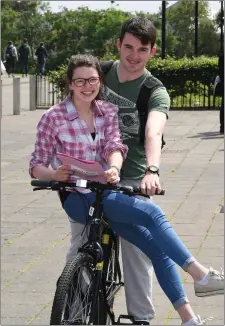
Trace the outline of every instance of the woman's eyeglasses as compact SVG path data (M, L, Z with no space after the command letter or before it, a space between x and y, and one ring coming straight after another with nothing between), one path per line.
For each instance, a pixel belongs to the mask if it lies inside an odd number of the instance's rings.
M92 77L88 79L80 78L72 79L72 82L75 86L80 87L84 86L86 83L87 82L91 85L97 85L99 83L100 79L100 77Z

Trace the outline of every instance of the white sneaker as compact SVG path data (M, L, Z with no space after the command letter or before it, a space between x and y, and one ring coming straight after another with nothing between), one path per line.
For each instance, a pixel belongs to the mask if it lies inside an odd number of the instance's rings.
M214 317L209 317L203 320L201 320L201 318L198 314L194 319L194 320L183 323L182 325L188 326L191 325L206 325L206 321L208 320L212 320L213 318Z
M196 296L201 297L224 294L224 273L221 269L221 272L218 271L213 269L211 266L207 277L208 281L209 282L205 285L198 284L197 282L194 282L195 294Z

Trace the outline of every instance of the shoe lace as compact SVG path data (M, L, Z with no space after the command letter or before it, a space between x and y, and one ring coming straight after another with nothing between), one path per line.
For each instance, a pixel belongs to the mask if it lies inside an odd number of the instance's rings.
M212 317L209 317L205 318L205 319L201 321L203 325L206 325L206 322L211 320L214 318Z
M224 280L224 272L222 268L220 268L220 271L214 270L211 266L209 272L212 276L216 276L218 280Z

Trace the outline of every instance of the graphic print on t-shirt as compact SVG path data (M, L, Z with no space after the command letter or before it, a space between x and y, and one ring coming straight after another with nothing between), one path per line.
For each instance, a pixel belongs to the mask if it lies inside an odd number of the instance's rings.
M104 86L102 90L101 96L101 100L109 101L110 102L118 106L119 108L119 125L122 137L123 140L130 139L138 135L139 131L139 127L140 125L139 123L138 112L136 108L136 104L133 102L119 95L106 86Z

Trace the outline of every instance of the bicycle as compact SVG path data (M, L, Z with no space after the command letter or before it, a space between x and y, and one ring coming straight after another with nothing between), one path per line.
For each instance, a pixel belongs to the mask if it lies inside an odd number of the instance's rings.
M126 186L107 184L79 179L75 182L71 183L66 183L54 181L32 180L31 185L35 187L33 190L40 190L49 189L55 191L73 191L74 187L86 188L96 192L96 200L89 210L89 214L88 225L89 229L87 242L80 247L76 256L66 264L58 281L51 312L50 325L98 325L121 324L121 319L129 319L134 324L133 317L128 315L120 315L116 322L113 310L113 305L115 296L124 284L122 280L122 275L119 260L119 240L107 223L102 211L102 203L104 196L104 190L109 190L123 193L130 196L139 195L145 197L149 197L142 194L139 187L133 186ZM163 189L159 195L164 195L165 191Z

